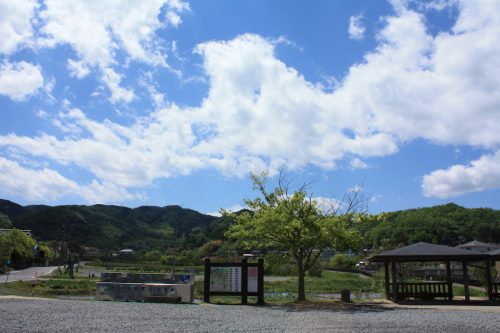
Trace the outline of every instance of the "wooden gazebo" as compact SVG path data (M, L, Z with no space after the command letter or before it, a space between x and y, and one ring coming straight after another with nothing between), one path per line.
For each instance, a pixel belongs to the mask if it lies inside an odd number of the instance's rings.
M437 245L422 242L403 247L381 253L368 259L373 262L383 262L385 269L385 286L386 298L395 301L409 299L416 299L433 300L436 298L441 298L452 301L453 297L452 279L451 274L450 262L461 262L462 266L465 302L470 302L469 291L468 266L473 262L484 262L485 274L488 298L491 301L499 298L499 284L492 281L491 276L491 267L493 260L500 260L500 254L495 255L441 245ZM444 262L446 266L446 281L431 281L408 283L397 280L397 264L410 262ZM389 272L389 263L391 266L391 275Z

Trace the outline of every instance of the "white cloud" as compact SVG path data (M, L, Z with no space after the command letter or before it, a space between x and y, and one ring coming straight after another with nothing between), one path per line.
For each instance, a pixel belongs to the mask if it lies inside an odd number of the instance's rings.
M35 137L19 136L15 134L0 136L0 145L64 165L76 165L92 173L100 182L125 188L150 186L156 179L186 174L205 168L213 168L227 175L246 176L249 171L277 170L284 165L293 170L310 165L332 170L342 158L354 156L353 166L364 166L363 158L395 154L401 144L418 138L442 144L469 145L495 152L500 145L498 126L500 118L500 17L491 14L500 11L500 1L467 2L460 3L460 14L452 31L431 35L427 32L426 21L422 14L407 9L404 2L397 2L397 15L385 18L385 25L378 35L378 46L364 57L363 62L353 65L346 76L331 90L308 81L297 71L275 56L276 42L257 35L246 34L227 41L212 41L200 44L195 50L201 57L210 88L199 106L183 107L171 104L125 126L107 120L100 122L90 119L81 110L71 109L56 119L56 125L62 129L62 136L42 134ZM131 101L135 92L122 87L120 73L114 70L115 44L124 42L110 34L108 26L93 42L87 40L67 41L56 33L60 40L72 44L85 66L100 66L114 101ZM130 57L141 59L140 52L130 43ZM148 82L152 99L159 92ZM107 26L98 22L97 30ZM78 66L74 65L75 75L79 73ZM70 6L88 5L76 3Z
M459 0L433 0L428 2L418 3L417 5L423 9L428 10L432 10L441 11L444 9L456 4Z
M39 45L49 47L59 44L70 44L76 53L79 59L68 59L68 66L71 75L80 78L85 77L93 67L99 69L102 79L107 87L111 92L110 100L114 103L121 102L130 102L134 97L134 92L130 89L121 86L121 75L117 66L117 54L123 51L129 59L149 64L155 66L162 66L168 68L166 52L155 32L165 25L165 21L159 21L159 14L164 6L166 10L166 20L172 25L176 27L182 22L179 14L189 9L189 5L183 1L175 0L134 1L119 0L93 2L89 1L78 2L46 0L46 8L40 12L42 23L41 33L46 37L38 40Z
M122 102L129 103L136 97L132 89L128 89L121 86L122 76L110 68L103 68L103 74L102 78L104 82L107 86L111 93L110 100L113 104L114 103Z
M44 80L39 67L30 63L24 62L24 61L12 63L5 61L0 66L0 94L5 95L15 101L23 101L35 93L44 86Z
M317 207L324 211L336 211L340 209L342 204L342 202L334 198L332 198L319 196L317 197L313 197L312 200L316 201L317 205Z
M146 89L146 90L156 109L164 108L167 104L165 101L165 96L163 93L159 92L157 88L157 84L153 79L153 73L151 72L147 72L144 76L139 79L139 84Z
M1 192L22 197L29 200L39 200L48 201L57 199L64 195L76 190L78 187L76 183L65 178L55 171L47 169L35 170L26 169L16 162L0 157L0 174Z
M239 204L236 204L224 209L230 212L237 212L243 209L248 209L248 206ZM220 211L216 211L218 212L209 212L205 213L205 214L213 216L220 217L221 215Z
M105 182L101 182L94 180L87 186L80 185L73 181L66 178L57 172L48 168L38 169L33 169L27 168L14 161L0 157L0 193L17 196L30 200L46 202L56 200L71 194L82 198L89 203L103 203L122 202L127 200L144 198L144 194L131 194L124 188Z
M481 191L500 187L500 150L495 153L496 154L483 156L467 165L455 165L445 170L438 170L434 171L429 174L424 176L422 186L423 194L429 197L434 197L443 198L454 197L465 193Z
M365 28L362 22L363 16L360 14L355 16L351 16L349 20L349 25L348 30L349 38L356 40L361 40L364 38Z
M71 76L78 77L76 78L81 79L87 76L90 72L90 68L82 61L75 61L71 59L68 59L68 64L67 66Z
M351 168L356 169L365 169L369 168L369 165L359 158L353 158L350 163Z
M19 44L26 43L31 38L33 33L32 28L31 21L33 17L35 8L39 7L37 1L33 0L21 0L17 1L5 0L0 0L0 53L11 54L17 50Z

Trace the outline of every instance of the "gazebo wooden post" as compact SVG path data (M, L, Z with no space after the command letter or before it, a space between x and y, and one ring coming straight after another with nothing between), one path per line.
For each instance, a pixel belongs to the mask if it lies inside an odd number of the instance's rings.
M467 268L467 262L465 261L462 262L463 270L463 276L464 292L465 300L466 302L470 302L469 289L469 284Z
M493 300L492 293L492 288L491 269L491 262L492 261L488 260L486 262L486 267L485 272L486 276L487 288L487 292L488 298L491 302Z
M384 266L385 272L384 276L385 280L385 291L386 299L390 299L391 298L390 295L389 278L389 265L388 261L384 261Z
M453 291L452 280L451 271L450 262L448 259L446 262L446 269L448 288L448 296L449 300L452 300L453 298Z
M392 298L393 302L397 302L398 300L398 291L397 278L396 263L394 260L391 264L392 276Z

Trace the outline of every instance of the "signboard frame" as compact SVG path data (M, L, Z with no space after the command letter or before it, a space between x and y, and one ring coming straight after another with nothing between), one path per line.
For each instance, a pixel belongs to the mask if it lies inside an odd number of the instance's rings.
M248 263L248 258L243 258L241 263L212 263L209 258L205 258L204 285L204 301L208 303L210 300L210 296L241 296L241 300L242 304L248 304L248 296L258 296L257 304L262 305L264 304L264 262L262 258L256 263ZM234 273L239 268L241 273L239 277L240 286L239 291L229 291L211 290L211 278L212 268L235 268ZM251 268L251 283L249 288L249 268ZM229 289L237 289L233 284ZM255 282L255 270L257 270L257 276ZM236 283L233 279L231 283Z

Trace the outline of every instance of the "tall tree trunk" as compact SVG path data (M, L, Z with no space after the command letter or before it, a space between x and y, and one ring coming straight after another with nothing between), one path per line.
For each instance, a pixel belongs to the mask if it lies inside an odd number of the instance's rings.
M303 259L303 254L301 250L298 257L298 301L300 302L305 301L305 273Z

